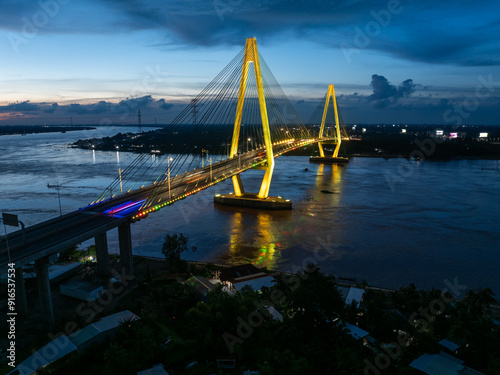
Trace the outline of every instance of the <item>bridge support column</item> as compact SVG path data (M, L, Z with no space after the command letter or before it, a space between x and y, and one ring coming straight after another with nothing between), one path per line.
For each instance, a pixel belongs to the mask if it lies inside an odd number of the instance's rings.
M26 316L28 312L27 303L26 290L24 282L23 272L22 267L16 269L15 275L16 291L16 310L22 315Z
M125 274L132 276L134 275L134 271L132 251L131 233L130 222L125 222L118 227L119 240L120 254L120 261L121 267L125 267Z
M41 309L43 314L48 318L50 325L53 325L55 321L52 299L48 267L49 263L49 257L44 257L35 261L35 266L37 278L38 289Z
M277 197L269 197L269 192L274 166L274 162L273 147L265 97L264 87L256 40L255 38L248 38L246 42L245 51L241 73L240 84L230 154L231 158L239 155L239 140L247 82L250 69L250 63L253 63L253 67L259 103L267 162L265 168L265 172L261 186L258 194L245 193L240 176L236 175L232 177L235 193L226 195L218 195L214 198L214 202L223 205L235 206L262 209L271 209L284 210L291 209L292 205L290 201Z
M338 155L341 143L341 139L340 126L338 116L338 109L335 94L334 85L330 83L327 93L319 135L319 139L322 139L324 134L326 115L327 117L328 108L331 96L333 102L333 106L335 118L336 130L336 146L334 151L333 156L325 156L323 146L323 142L318 142L320 156L313 156L310 158L310 162L317 163L344 164L350 160L344 157L339 157Z
M96 257L97 258L98 272L101 276L108 276L110 272L109 257L108 252L107 233L103 232L95 237Z

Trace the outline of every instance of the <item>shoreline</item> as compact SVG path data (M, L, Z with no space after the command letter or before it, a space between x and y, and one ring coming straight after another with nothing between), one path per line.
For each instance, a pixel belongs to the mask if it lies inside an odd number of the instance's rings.
M21 135L23 136L31 134L57 133L65 133L69 131L95 130L96 128L92 126L72 126L68 125L56 126L34 125L26 126L5 126L1 125L0 128L0 136Z

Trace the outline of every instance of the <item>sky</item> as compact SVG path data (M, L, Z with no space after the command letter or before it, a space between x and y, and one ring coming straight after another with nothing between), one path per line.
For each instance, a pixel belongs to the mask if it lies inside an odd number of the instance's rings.
M247 37L256 37L260 53L303 120L307 122L325 94L329 84L334 83L344 123L378 123L471 125L500 125L500 2L496 0L463 0L419 1L411 0L367 1L349 0L332 1L312 0L283 1L277 0L126 0L38 0L2 0L0 6L0 125L57 124L82 124L137 123L137 109L141 109L143 123L166 124L221 71L244 46Z

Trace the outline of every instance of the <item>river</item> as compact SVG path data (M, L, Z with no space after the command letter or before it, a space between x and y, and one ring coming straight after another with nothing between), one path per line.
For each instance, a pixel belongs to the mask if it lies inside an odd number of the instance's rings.
M500 160L408 161L404 159L353 158L344 166L310 164L305 156L282 156L277 159L270 193L293 201L293 210L289 212L261 212L254 210L215 207L213 203L213 194L232 192L231 180L225 181L149 216L132 226L134 254L162 257L161 247L165 234L179 232L189 237L189 244L197 247L197 252L184 254L186 259L230 263L248 262L274 269L295 271L310 262L318 263L322 271L343 277L365 280L372 285L394 288L414 282L419 288L446 288L446 280L471 288L490 287L500 297L500 232L498 228L500 207ZM70 148L68 144L82 138L102 137L120 132L137 131L136 127L100 127L95 130L0 137L0 212L16 213L27 226L87 205L97 197L118 174L118 169L125 167L137 156L121 152L103 152ZM251 170L241 175L247 191L257 191L263 172ZM113 230L109 235L110 252L117 252L117 235ZM48 188L47 184L60 186L60 208L57 188Z

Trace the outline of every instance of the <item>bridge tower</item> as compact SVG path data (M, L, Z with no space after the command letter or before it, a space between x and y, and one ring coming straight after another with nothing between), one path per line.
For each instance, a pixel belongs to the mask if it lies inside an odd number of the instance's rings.
M324 131L326 118L331 97L333 101L333 106L335 118L336 136L336 146L334 151L333 156L325 156L323 145L327 143L331 143L331 141L319 141L318 143L320 155L319 157L311 157L309 162L332 163L339 164L343 163L347 163L349 159L344 157L338 157L338 153L340 148L341 142L340 128L338 114L338 109L335 94L334 85L330 84L328 88L322 119L319 135L319 139L324 138Z
M255 76L261 118L263 129L264 142L266 153L266 161L265 166L258 169L265 169L263 180L258 194L246 193L239 174L233 176L232 178L234 189L234 194L221 195L215 196L215 202L220 204L263 209L291 209L291 202L278 197L269 197L269 192L274 166L273 146L272 144L263 83L262 74L257 46L256 38L247 38L244 53L235 119L230 154L231 159L239 156L238 146L248 77L250 66L252 62Z

